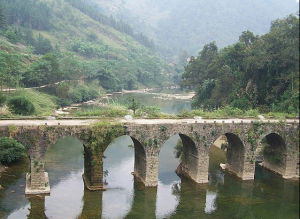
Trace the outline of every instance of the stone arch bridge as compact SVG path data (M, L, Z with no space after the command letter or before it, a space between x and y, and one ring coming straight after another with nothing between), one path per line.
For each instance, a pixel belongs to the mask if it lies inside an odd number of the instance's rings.
M279 121L275 120L269 121L237 120L204 120L184 119L178 120L158 119L156 120L144 120L120 121L119 126L123 127L123 131L116 136L129 135L134 143L135 153L134 176L147 187L155 187L158 183L159 152L163 144L173 135L179 135L183 144L183 153L181 165L181 173L197 183L208 183L209 150L211 146L219 136L226 135L228 143L226 155L227 159L226 169L236 175L243 180L254 180L255 162L262 157L262 142L269 144L271 157L263 159L262 165L286 178L299 178L299 120L293 120ZM104 142L104 146L101 151L92 150L90 145L94 135L94 120L55 120L19 121L0 121L0 138L5 136L14 138L27 147L31 162L30 171L26 178L26 194L50 193L48 174L44 170L44 158L49 147L60 138L66 136L73 136L79 139L84 145L84 172L83 177L86 187L91 190L103 190L103 153L110 142ZM276 163L276 159L272 159L272 156L276 157L280 156L280 163Z

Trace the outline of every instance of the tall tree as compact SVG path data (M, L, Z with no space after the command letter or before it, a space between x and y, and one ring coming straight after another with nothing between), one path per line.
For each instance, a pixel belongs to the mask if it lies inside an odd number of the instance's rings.
M6 29L7 25L6 18L3 11L1 4L0 7L0 30Z

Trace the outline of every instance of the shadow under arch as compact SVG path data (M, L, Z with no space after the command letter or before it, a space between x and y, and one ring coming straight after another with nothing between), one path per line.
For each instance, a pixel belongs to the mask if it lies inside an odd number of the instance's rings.
M198 174L199 168L199 151L198 151L194 141L188 136L180 133L179 136L182 142L182 160L179 168L178 169L180 174L178 175L183 175L195 181L197 181Z
M256 152L258 162L259 160L259 154L262 162L262 166L270 170L283 176L285 175L286 171L287 150L285 141L284 140L279 134L272 132L268 134L267 134L262 138L259 146Z
M143 146L138 140L133 137L129 136L132 140L134 145L134 176L139 180L143 182L146 177L146 152Z
M240 138L236 134L228 132L223 135L217 137L214 142L213 145L214 145L225 151L226 155L226 170L234 174L240 178L243 178L244 167L245 157L245 148L243 143ZM221 141L221 143L217 143L217 141L221 136L225 136L226 138ZM211 151L212 151L212 147L215 147L211 145L210 150ZM211 152L209 156L212 156Z

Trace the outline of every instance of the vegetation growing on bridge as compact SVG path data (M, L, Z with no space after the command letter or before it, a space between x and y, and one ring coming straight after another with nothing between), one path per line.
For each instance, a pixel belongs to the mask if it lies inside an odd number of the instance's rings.
M125 134L125 129L123 124L121 123L105 121L100 121L93 125L92 126L92 130L90 136L89 143L88 147L92 149L95 153L101 154L105 151L108 145L113 142L114 139Z

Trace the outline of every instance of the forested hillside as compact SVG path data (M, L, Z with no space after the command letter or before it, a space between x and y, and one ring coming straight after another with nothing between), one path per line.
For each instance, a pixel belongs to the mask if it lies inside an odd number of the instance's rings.
M295 0L270 0L266 1L258 0L180 0L93 0L109 15L111 14L125 20L134 26L137 30L142 31L148 36L154 39L160 50L164 56L171 60L181 55L185 49L189 55L195 55L207 42L215 41L218 47L223 47L233 43L237 40L242 31L249 30L258 34L263 34L268 32L270 22L278 18L282 18L292 13L299 11L299 3Z
M288 112L299 112L299 16L291 15L286 18L273 21L269 33L259 36L249 31L242 32L238 42L234 44L219 50L215 42L206 44L197 57L192 57L185 69L181 83L182 87L192 87L196 89L197 93L194 99L194 107L202 107L208 109L218 108L226 105L230 105L245 110L252 108L257 108L263 112L273 111Z
M0 0L0 45L1 87L32 86L37 86L67 79L81 79L87 81L97 80L103 88L110 90L131 89L147 86L162 86L170 80L166 80L166 76L171 70L153 51L154 44L148 38L141 34L133 32L128 24L103 15L91 5L82 0Z

